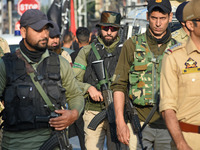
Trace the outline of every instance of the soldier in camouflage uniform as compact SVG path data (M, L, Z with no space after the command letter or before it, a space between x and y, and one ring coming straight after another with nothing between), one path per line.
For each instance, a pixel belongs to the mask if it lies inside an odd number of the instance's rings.
M165 50L177 42L171 38L171 33L168 27L169 21L170 23L172 19L171 6L169 0L149 0L148 5L147 20L149 21L149 25L146 32L142 34L133 36L124 43L122 49L116 69L114 74L115 78L111 88L114 92L114 102L116 117L117 131L118 139L123 143L129 145L130 150L137 150L142 149L137 139L137 135L133 133L130 122L126 123L123 113L124 113L125 95L129 92L129 97L132 101L138 113L139 118L141 125L144 123L147 117L151 111L154 105L156 105L159 101L160 75L162 58ZM147 147L148 150L167 150L171 149L170 144L171 138L167 129L164 121L161 115L157 110L147 125L142 132L143 137L142 139L144 147Z
M0 37L0 56L1 58L4 54L5 53L9 53L10 51L10 49L6 40Z

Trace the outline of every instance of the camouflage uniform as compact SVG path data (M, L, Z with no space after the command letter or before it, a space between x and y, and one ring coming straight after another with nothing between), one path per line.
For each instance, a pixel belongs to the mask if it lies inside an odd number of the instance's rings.
M0 37L0 56L1 58L4 54L5 53L9 53L10 51L10 49L8 45L7 41Z

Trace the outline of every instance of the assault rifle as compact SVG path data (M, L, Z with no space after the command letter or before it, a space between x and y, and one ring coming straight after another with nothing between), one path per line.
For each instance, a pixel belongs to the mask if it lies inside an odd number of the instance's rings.
M67 130L65 129L63 130L54 130L51 137L45 142L44 143L40 148L39 150L53 150L58 147L59 147L60 150L72 150L72 146L69 142L68 138L66 134L67 134ZM52 111L50 116L36 116L36 122L42 122L46 123L50 121L49 120L50 118L54 118L60 116L54 112L53 113Z
M123 42L127 39L128 31L128 26L129 28L128 23L127 23L122 27L120 28L119 33L120 39L120 43L125 43Z
M108 119L110 129L111 137L112 142L115 142L116 144L116 148L119 149L120 149L120 144L117 137L116 132L115 116L113 100L112 92L108 87L108 82L106 79L106 74L104 66L103 60L100 60L92 62L92 66L99 82L105 105L105 110L104 110L96 115L91 121L88 126L88 128L92 130L96 130L97 126L106 118Z
M133 105L131 101L132 100L128 100L130 99L126 96L126 111L129 122L130 120L131 126L132 128L134 133L137 134L139 142L141 146L141 148L142 150L146 150L148 148L143 146L142 137L142 132L140 123L137 113L136 109Z

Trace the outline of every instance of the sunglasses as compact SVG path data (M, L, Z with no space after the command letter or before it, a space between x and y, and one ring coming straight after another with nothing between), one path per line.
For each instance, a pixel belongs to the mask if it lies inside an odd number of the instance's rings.
M111 26L101 26L101 29L105 31L108 31L109 29L113 32L120 30L119 29L119 28Z

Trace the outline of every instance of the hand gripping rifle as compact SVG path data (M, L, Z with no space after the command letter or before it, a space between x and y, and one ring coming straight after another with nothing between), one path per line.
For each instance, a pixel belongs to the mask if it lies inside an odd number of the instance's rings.
M142 150L146 150L148 148L143 146L142 138L142 134L140 122L138 117L136 109L133 105L131 101L128 97L127 95L126 97L126 101L125 99L126 105L126 111L129 122L130 120L131 126L132 128L134 133L137 134L139 142L141 146L141 148Z
M26 59L24 58L19 49L15 51L17 52L16 53L17 57L25 62L26 66L27 73L29 74L31 79L39 93L47 105L51 112L52 113L48 116L36 116L36 122L41 122L45 123L49 122L49 119L52 118L58 117L59 115L55 113L56 108L55 107L52 103L48 96L45 92L40 83L38 79L39 77L35 71L32 65L28 63ZM72 150L72 147L68 140L68 138L66 135L67 133L65 128L64 130L58 131L59 130L55 130L52 132L52 136L45 142L44 143L40 148L40 150L53 150L58 147L61 149L59 150Z
M104 63L103 60L100 60L92 62L92 66L99 82L105 105L105 107L106 109L99 113L93 118L88 126L88 128L92 130L96 130L97 126L106 118L108 119L110 129L111 137L112 142L115 142L116 144L116 148L119 149L120 149L120 144L117 138L116 132L115 115L114 108L112 91L108 88L108 81L106 77L106 72L104 67Z
M44 142L42 146L41 146L39 150L54 150L54 149L59 147L60 150L72 150L72 146L69 142L69 140L67 134L67 129L63 129L65 130L59 130L61 131L55 130L53 130L52 135L46 142ZM50 116L36 116L36 122L49 122L49 119L52 118L54 118L60 116L54 112L53 113L52 111Z

